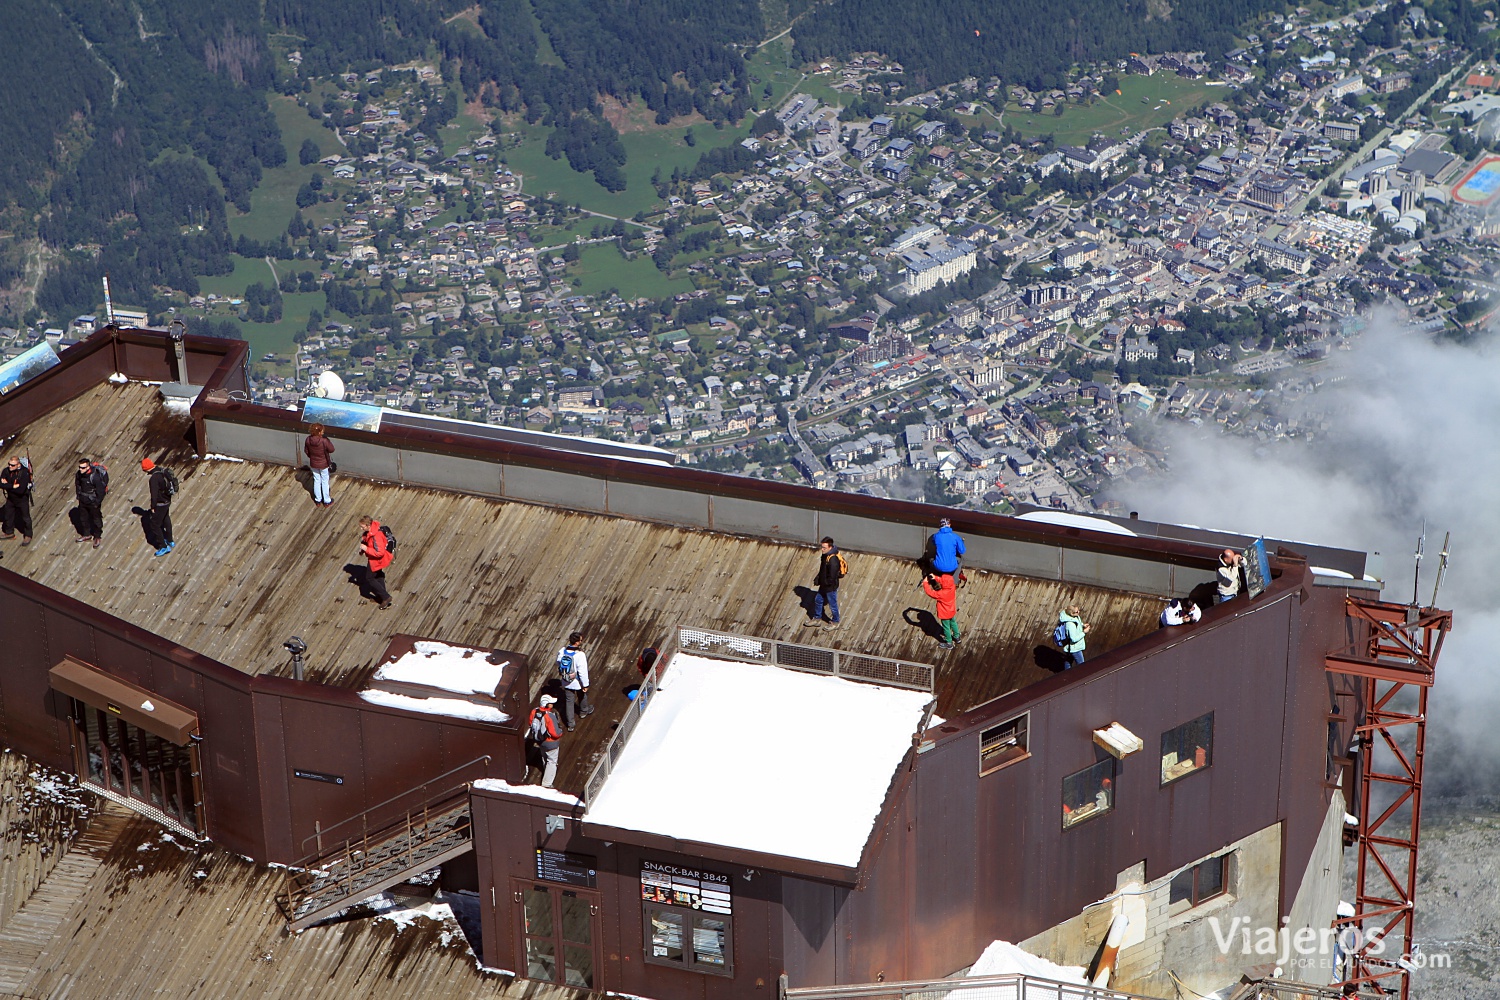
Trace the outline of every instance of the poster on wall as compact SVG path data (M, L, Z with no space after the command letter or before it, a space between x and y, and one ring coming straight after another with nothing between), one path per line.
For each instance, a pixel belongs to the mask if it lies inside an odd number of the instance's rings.
M727 875L658 862L642 861L640 875L642 899L646 901L728 915L732 913L731 878Z
M44 341L0 365L0 394L5 394L23 382L59 364L61 360L50 342Z
M302 419L304 423L321 423L329 427L379 432L383 410L379 407L358 403L313 396L304 400Z
M1244 568L1247 597L1252 600L1265 590L1269 585L1271 577L1268 556L1264 539L1258 539L1244 550L1242 564Z

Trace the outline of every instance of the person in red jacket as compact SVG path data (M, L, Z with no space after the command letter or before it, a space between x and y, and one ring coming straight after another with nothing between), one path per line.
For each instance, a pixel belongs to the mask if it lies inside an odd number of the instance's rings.
M367 559L366 589L371 596L378 601L381 610L389 609L392 601L385 584L385 570L393 560L393 556L379 522L367 515L361 517L360 522L363 532L360 551Z
M956 621L957 599L957 590L954 578L951 574L941 574L929 573L923 579L921 585L926 594L936 601L936 615L942 630L941 648L952 649L960 640L960 631Z
M541 784L547 788L553 787L558 766L561 736L554 707L558 701L555 696L544 694L539 698L539 707L532 710L528 719L527 737L536 747L541 759L540 769L542 773Z

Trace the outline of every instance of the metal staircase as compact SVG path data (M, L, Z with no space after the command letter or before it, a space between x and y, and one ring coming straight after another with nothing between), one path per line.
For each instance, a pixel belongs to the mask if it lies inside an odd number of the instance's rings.
M308 838L320 845L316 851L289 869L287 887L276 899L292 931L303 930L353 904L472 850L472 823L468 795L468 783L488 762L486 755ZM387 815L403 799L413 800L398 820L370 829L371 815ZM459 773L479 771L460 781ZM332 839L337 841L329 848L322 847Z

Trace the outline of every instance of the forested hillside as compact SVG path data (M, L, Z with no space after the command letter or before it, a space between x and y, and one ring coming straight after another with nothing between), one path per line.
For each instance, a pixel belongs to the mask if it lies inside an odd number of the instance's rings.
M194 291L197 276L229 268L225 199L245 206L264 168L283 164L286 154L263 94L274 75L256 0L139 0L130 7L108 0L10 0L0 50L7 52L6 83L0 90L0 117L7 137L0 161L0 202L9 211L3 283L20 276L19 237L37 236L60 254L37 293L37 305L52 312L95 301L99 275L108 271L122 298L143 303L154 300L156 285Z
M928 0L917 8L902 0L835 0L808 15L794 30L798 55L807 60L865 50L881 51L899 60L919 89L970 77L990 76L1036 88L1056 86L1069 65L1141 53L1200 49L1217 56L1234 47L1234 30L1258 14L1286 7L1278 0L1005 0Z

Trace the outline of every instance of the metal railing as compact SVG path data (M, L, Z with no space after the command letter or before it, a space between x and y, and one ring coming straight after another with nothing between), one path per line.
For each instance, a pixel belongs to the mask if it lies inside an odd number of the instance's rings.
M794 988L787 986L785 975L780 980L778 1000L1161 1000L1153 997L1108 988L1069 983L1018 973L987 976ZM1262 979L1244 983L1230 995L1233 1000L1336 1000L1345 996L1336 986L1322 986L1281 979ZM1374 997L1360 992L1356 997Z
M935 667L929 665L712 630L680 627L673 630L609 741L605 745L584 787L584 802L593 802L619 759L660 685L661 672L678 651L746 662L760 663L861 682L932 692ZM924 730L933 708L930 704L922 722Z
M1160 1000L1151 997L1081 984L1073 984L1022 974L1001 975L894 982L886 982L780 989L780 1000L853 1000L858 997L876 1000L1037 1000Z
M469 837L470 819L464 815L448 825L436 822L459 808L466 808L465 795L473 776L454 781L454 775L488 766L490 755L484 755L386 800L357 815L325 829L321 828L301 843L303 848L316 841L316 850L288 867L286 887L275 899L288 921L295 925L303 921L303 902L317 896L341 896L358 892L369 874L383 868L403 869L422 860L426 846L453 833ZM407 807L403 815L371 829L370 816L412 796L417 796L436 785L441 785ZM339 831L335 845L327 846L335 831Z
M304 867L324 856L327 851L337 851L339 847L325 848L325 842L337 842L335 831L358 824L358 833L341 834L345 842L357 839L369 839L372 835L370 820L372 816L402 800L415 797L416 801L406 809L408 818L414 810L424 810L448 797L456 797L475 778L485 776L484 770L491 761L491 755L481 755L370 807L358 814L326 828L317 825L315 833L303 839L299 846L305 851L309 843L316 843L316 848L292 866ZM481 772L473 777L450 781L458 773L477 769ZM426 790L442 782L447 782L439 790L423 795ZM394 818L384 825L397 827L403 820Z

